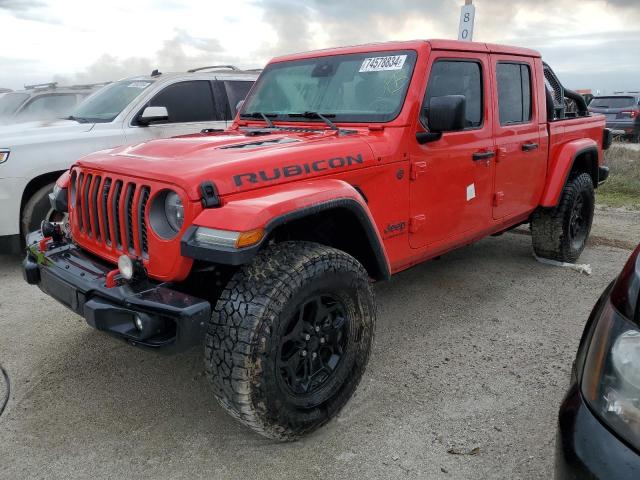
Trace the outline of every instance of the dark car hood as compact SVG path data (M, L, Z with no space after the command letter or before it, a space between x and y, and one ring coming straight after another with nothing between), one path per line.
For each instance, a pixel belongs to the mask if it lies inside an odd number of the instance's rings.
M91 154L78 161L78 165L123 175L156 180L177 185L186 191L193 201L200 197L198 187L203 180L213 181L221 195L323 175L345 169L370 166L374 160L364 132L349 134L339 134L330 130L320 130L316 132L282 132L263 135L250 136L243 132L226 132L222 134L203 134L155 140Z
M627 318L640 324L640 304L639 300L640 292L640 246L638 246L627 262L616 282L611 294L611 298L612 302L621 313Z

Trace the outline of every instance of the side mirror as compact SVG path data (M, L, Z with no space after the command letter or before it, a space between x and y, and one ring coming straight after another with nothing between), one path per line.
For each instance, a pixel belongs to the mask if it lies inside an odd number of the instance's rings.
M466 122L466 97L462 95L448 95L446 96L434 97L430 99L428 115L428 123L430 131L438 133L463 130Z
M140 125L147 126L153 123L164 122L168 121L169 117L167 108L163 106L148 106L143 110L142 114L138 117L138 122Z
M445 95L447 96L432 97L428 106L424 109L423 116L428 118L429 132L418 132L415 137L419 143L423 144L440 139L443 132L457 131L464 130L466 123L466 97L462 95Z

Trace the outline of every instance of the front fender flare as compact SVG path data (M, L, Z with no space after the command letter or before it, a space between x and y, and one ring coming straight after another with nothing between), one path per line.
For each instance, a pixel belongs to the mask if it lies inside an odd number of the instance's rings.
M268 243L270 234L278 227L292 221L313 215L322 211L341 208L349 210L357 219L364 230L374 254L377 272L374 278L387 279L390 275L390 266L381 238L369 209L361 194L351 185L341 180L325 179L284 185L246 192L235 196L224 202L221 208L206 209L199 214L183 237L181 247L184 256L225 265L241 265L247 263ZM266 232L261 242L254 246L240 249L230 249L205 247L196 245L193 239L197 226L232 231L244 232L262 228Z
M561 194L576 159L581 155L587 153L594 153L598 162L599 156L597 143L593 140L588 138L584 138L578 140L572 141L562 146L556 157L555 161L552 161L547 176L548 180L541 199L540 205L543 207L554 207L559 203Z

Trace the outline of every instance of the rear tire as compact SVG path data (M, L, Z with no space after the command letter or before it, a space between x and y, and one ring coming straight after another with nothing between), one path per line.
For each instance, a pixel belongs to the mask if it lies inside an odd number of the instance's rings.
M286 441L294 440L318 428L335 416L353 394L365 370L372 344L376 314L373 294L367 272L354 258L340 250L309 242L284 242L265 249L249 264L244 266L233 276L216 305L209 324L205 345L205 369L214 386L214 393L220 404L234 417L258 433L269 438Z
M559 204L553 208L540 208L533 215L531 222L532 239L534 251L537 256L564 262L575 263L584 249L591 229L593 219L595 203L595 195L593 182L590 175L586 173L582 173L569 180L563 190Z

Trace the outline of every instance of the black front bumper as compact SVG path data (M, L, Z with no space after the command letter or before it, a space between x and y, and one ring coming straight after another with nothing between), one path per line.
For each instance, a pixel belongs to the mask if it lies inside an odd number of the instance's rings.
M591 412L583 399L575 380L561 406L559 417L559 423L556 441L555 475L557 480L574 479L597 479L636 480L640 478L640 456L606 428Z
M39 250L38 242L42 235L32 234L29 238L29 249L23 264L24 279L31 284L37 284L41 290L86 319L90 326L124 340L133 345L168 352L183 351L202 342L207 322L212 312L209 302L171 288L171 284L145 280L108 288L106 284L106 276L114 267L86 253L72 244L67 243L49 244L44 252ZM136 319L143 326L142 330L136 327Z

